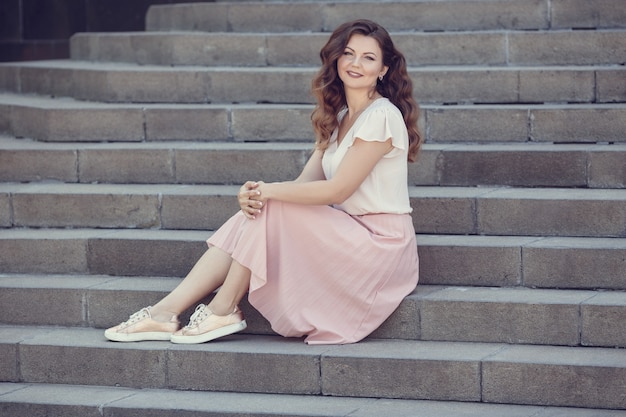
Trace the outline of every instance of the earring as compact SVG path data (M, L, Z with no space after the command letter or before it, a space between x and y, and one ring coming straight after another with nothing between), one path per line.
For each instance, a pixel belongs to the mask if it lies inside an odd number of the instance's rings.
M381 75L383 74L379 75L379 77L378 77L381 82L383 81L383 75Z

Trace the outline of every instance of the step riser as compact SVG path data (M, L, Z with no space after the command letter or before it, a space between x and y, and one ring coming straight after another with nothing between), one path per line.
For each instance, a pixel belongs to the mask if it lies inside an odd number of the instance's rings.
M178 72L164 71L100 71L96 72L66 69L21 68L18 81L5 85L6 92L48 94L92 101L131 103L143 102L148 103L254 103L258 102L281 103L313 103L309 89L314 70L288 71L214 71L198 70ZM492 103L510 104L525 103L603 103L626 102L626 88L620 81L626 79L626 70L615 69L547 70L538 69L504 70L491 69L453 71L441 69L437 70L410 71L414 86L415 96L421 104ZM72 83L57 82L65 79L71 79Z
M421 272L420 284L436 285L501 286L518 286L554 288L589 289L600 288L625 289L626 266L623 259L624 247L623 242L606 239L600 241L556 238L485 238L478 237L454 238L418 235ZM195 238L190 240L170 238L141 238L139 231L113 232L104 230L85 236L80 230L72 237L54 238L55 233L47 232L44 240L39 233L33 233L31 237L13 237L7 232L0 241L0 270L9 273L59 273L125 276L185 276L206 249L204 241L208 234L203 232L190 232Z
M72 109L53 109L0 104L0 112L4 112L9 122L0 123L1 133L46 141L157 141L161 140L244 141L312 141L313 135L310 123L311 106L269 106L261 108L240 107L190 106L186 108L168 108L159 105L143 108L123 104L115 108L88 108L77 105ZM510 108L486 106L475 108L463 106L435 107L426 106L422 107L423 129L428 143L479 142L555 142L578 143L601 142L626 142L626 107L619 105L608 105L584 108L516 106Z
M483 299L484 289L447 288L420 286L417 293L406 298L392 316L372 334L371 338L435 341L454 341L574 346L626 347L626 315L623 304L613 293L597 295L592 292L545 294L546 300L522 290L489 290L509 293L499 301ZM110 327L126 320L130 313L155 303L175 287L179 279L151 279L151 289L135 279L122 279L123 284L116 283L114 278L96 285L52 287L41 280L40 287L33 287L28 278L24 278L25 284L21 287L16 278L0 278L3 318L2 323L16 325ZM267 321L244 300L241 305L249 327L243 333L263 335L274 335ZM181 322L187 323L193 308L180 316ZM27 316L20 312L23 305L31 305ZM57 281L71 281L57 276Z
M297 177L309 155L313 145L297 144L249 149L221 149L217 147L210 149L197 145L188 149L183 146L113 146L109 149L91 149L89 145L56 149L45 144L33 145L33 149L19 149L14 142L7 142L5 146L0 145L0 182L29 182L47 180L56 180L68 183L169 184L181 183L202 184L241 184L253 178L261 178L267 182L290 180ZM626 146L581 146L577 149L558 147L513 148L480 146L439 146L426 144L422 149L418 162L409 166L409 185L469 186L486 185L492 186L626 188L626 166L622 163L626 157ZM229 169L234 165L240 166L235 172Z
M73 60L119 62L162 65L239 66L311 66L316 67L320 66L319 51L328 39L329 34L283 35L243 34L239 35L186 33L158 34L86 34L75 35L71 40L71 56ZM506 66L550 65L610 65L623 63L626 41L621 31L577 32L564 31L531 33L522 32L436 33L392 33L394 44L403 54L409 66L454 65Z
M391 2L379 3L358 3L359 16L375 20L389 30L453 30L583 28L624 27L625 15L622 4L617 0L594 1L591 5L583 0L534 0L521 2L500 1L492 2L464 1L456 2L452 8L448 3L434 1L414 3ZM146 26L148 31L169 30L184 30L254 32L331 31L343 22L354 19L354 3L311 3L300 4L267 4L245 5L223 3L168 6L152 6L147 13Z
M413 221L417 233L432 234L533 236L626 237L626 191L601 191L582 199L578 192L559 193L555 190L518 191L477 189L469 193L465 190L441 192L419 188L410 190ZM9 199L13 227L92 228L187 230L216 230L239 209L236 197L238 187L207 188L203 187L190 188L178 186L156 190L152 187L117 189L105 186L102 190L89 186L46 188L42 191L40 185L0 187L0 200Z
M339 416L368 417L384 415L422 417L478 416L483 417L546 417L560 415L571 417L625 417L626 412L622 411L591 409L582 409L530 406L410 400L363 399L264 394L246 394L207 392L179 392L168 390L148 390L94 386L56 385L34 384L30 385L5 383L0 385L7 392L3 396L2 410L11 416L56 415L67 417L81 417L95 415L126 417L148 416L161 417L193 413L193 417L236 417L258 415L260 411L264 417L291 417L295 415L306 417L302 410L314 410L315 417L335 417ZM72 404L67 404L66 398L73 398Z
M11 359L19 357L19 363L8 368L18 370L21 380L5 375L5 380L17 382L94 385L191 390L220 391L417 399L530 404L606 408L626 408L620 384L626 377L626 367L614 366L610 372L596 360L564 363L557 358L541 363L525 363L514 357L522 353L533 353L533 349L501 345L466 345L464 353L455 355L451 350L460 348L438 344L426 344L412 352L399 352L411 346L401 342L389 346L380 340L357 346L311 348L296 340L287 343L280 338L257 338L257 348L251 353L249 336L238 336L217 344L203 345L202 349L188 348L162 349L167 342L145 343L133 347L113 345L98 338L92 330L52 330L46 334L21 341L18 352L15 342L4 342L2 347ZM570 389L571 374L577 375L576 383L604 389L579 391ZM623 356L620 352L604 350L616 362ZM54 341L60 338L72 341L68 346L58 346ZM563 354L569 350L548 348L552 352ZM284 351L283 356L269 350L279 347ZM541 385L529 384L530 380L541 381ZM229 346L243 350L224 351ZM382 355L377 349L392 349ZM536 354L547 348L536 347ZM441 351L434 353L429 350L438 347ZM130 362L137 367L127 367Z

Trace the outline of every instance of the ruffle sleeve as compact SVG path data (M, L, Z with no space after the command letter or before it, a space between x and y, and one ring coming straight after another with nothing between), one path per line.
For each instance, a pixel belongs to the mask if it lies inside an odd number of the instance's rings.
M383 142L391 138L393 147L403 150L407 150L408 138L405 123L399 110L388 101L385 105L377 106L366 111L356 123L353 132L350 136L350 146L357 137L365 141L376 141Z

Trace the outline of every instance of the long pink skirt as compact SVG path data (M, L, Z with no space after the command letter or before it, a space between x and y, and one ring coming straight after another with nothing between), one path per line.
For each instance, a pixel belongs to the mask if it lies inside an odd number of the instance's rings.
M261 213L255 220L249 220L239 211L207 240L208 246L215 246L230 254L238 262L252 271L248 300L270 323L274 332L287 337L306 337L305 342L312 344L341 344L357 342L378 328L395 310L403 299L415 289L418 281L418 259L415 233L410 214L377 214L354 216L328 206L311 206L269 201Z

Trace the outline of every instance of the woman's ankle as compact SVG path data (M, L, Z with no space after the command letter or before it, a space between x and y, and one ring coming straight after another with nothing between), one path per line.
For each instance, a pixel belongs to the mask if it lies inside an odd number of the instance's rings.
M174 312L161 309L157 307L151 307L150 311L152 319L159 322L178 322L179 313Z

